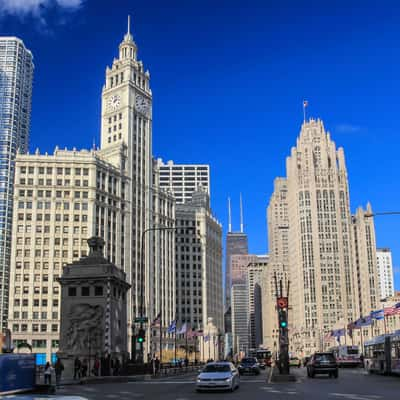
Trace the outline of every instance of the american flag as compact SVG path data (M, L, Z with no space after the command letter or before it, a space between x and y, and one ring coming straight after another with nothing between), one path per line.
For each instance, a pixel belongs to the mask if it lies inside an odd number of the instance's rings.
M398 310L399 309L395 309L397 308L393 306L391 307L384 308L384 316L391 316L397 314Z
M160 326L161 318L161 313L159 313L155 319L153 321L151 325L153 327L158 327Z
M187 338L190 339L194 338L196 336L196 332L190 327L187 331L186 334Z

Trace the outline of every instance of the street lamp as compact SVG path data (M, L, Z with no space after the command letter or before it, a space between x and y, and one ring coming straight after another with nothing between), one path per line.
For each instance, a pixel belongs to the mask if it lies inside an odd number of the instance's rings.
M140 314L140 325L139 332L144 332L144 288L145 280L144 282L145 260L144 254L145 244L144 240L146 233L153 231L174 231L178 229L177 227L154 227L152 228L148 228L144 230L141 235L141 262L140 266L141 278L140 304L139 312ZM144 363L144 354L143 350L144 342L144 337L139 342L140 346L140 350L139 359L140 363ZM162 326L162 303L160 300L160 327ZM161 362L161 332L160 328L160 360ZM161 290L160 295L161 297Z

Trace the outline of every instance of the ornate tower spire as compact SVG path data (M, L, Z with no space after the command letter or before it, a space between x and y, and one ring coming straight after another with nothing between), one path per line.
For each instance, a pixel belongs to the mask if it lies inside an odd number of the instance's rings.
M127 32L124 36L124 38L119 47L119 59L122 60L127 59L131 59L136 60L137 47L134 41L133 36L131 33L131 20L130 15L128 15Z

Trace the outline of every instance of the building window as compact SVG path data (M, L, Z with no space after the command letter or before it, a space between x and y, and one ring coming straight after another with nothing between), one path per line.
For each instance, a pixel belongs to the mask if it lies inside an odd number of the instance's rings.
M81 295L84 296L90 296L90 287L82 287L81 290Z
M77 295L77 291L76 287L69 287L68 290L68 296L75 296Z
M95 296L103 296L103 287L101 286L96 286L95 289Z

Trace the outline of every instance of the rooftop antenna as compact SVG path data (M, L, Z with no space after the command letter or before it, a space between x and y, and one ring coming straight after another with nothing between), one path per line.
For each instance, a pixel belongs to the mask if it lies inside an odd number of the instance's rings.
M96 141L94 136L93 138L92 149L95 150L96 150Z
M128 21L127 34L130 35L130 15L128 15Z
M232 232L231 213L231 208L230 197L228 197L228 232Z
M243 212L242 199L242 195L240 192L240 232L243 233Z

